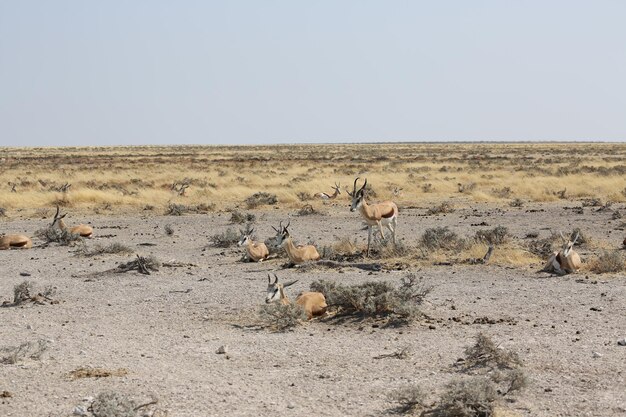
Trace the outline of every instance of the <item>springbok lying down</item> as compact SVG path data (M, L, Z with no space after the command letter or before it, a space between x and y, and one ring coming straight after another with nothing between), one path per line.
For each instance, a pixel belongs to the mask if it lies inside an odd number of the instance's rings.
M18 234L11 234L9 235L5 235L0 237L0 250L17 249L28 249L32 248L32 240L28 237L24 235Z
M325 314L327 306L324 294L317 292L302 292L296 299L296 304L303 308L308 319ZM298 280L289 281L284 284L278 283L278 277L274 274L275 280L273 283L269 274L268 275L268 283L266 299L266 303L279 302L284 305L290 304L290 301L284 292L284 288L294 284Z
M579 254L572 249L579 236L578 232L573 240L565 238L562 232L560 234L563 240L563 245L560 251L556 252L553 252L548 261L542 270L544 272L553 272L562 275L577 272L581 266L581 260Z
M81 224L68 229L73 234L78 234L82 237L91 237L93 233L93 229L90 225ZM65 224L63 220L67 213L60 215L60 209L57 205L57 209L52 223L50 227L56 227L62 230L67 230L68 228Z
M269 251L265 243L261 242L257 242L252 239L254 229L247 229L246 231L240 230L241 238L239 242L239 246L245 246L247 258L251 261L256 262L261 262L269 256Z
M275 240L277 246L281 246L285 249L292 264L297 265L309 261L319 260L320 256L314 245L295 245L288 230L290 223L283 227L281 222L278 229L277 229L272 226L277 233Z

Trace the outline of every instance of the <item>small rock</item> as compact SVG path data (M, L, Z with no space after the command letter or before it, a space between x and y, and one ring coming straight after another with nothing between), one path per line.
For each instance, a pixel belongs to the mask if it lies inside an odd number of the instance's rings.
M601 353L594 351L592 353L593 358L601 358L603 355Z
M224 345L223 345L219 347L216 352L218 354L226 354L227 352L227 347Z
M289 402L287 405L287 408L290 409L291 409L295 408L295 404L293 402Z
M430 326L429 324L429 329L433 330L436 329L436 326L431 324Z
M32 326L30 324L26 326L26 329L31 330L32 330Z
M625 338L618 340L617 343L619 346L626 346L626 338Z
M20 272L20 276L22 276L26 277L31 276L31 274L27 272Z
M74 415L83 416L87 416L88 414L88 413L85 406L80 405L75 407L73 413Z

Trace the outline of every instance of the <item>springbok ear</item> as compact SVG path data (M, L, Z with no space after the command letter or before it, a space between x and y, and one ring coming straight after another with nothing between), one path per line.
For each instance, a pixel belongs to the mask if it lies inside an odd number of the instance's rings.
M299 281L297 280L291 280L293 281L289 281L283 284L283 287L287 287L292 285L296 283L297 282Z
M60 216L59 215L59 219L62 219L68 214L66 213Z

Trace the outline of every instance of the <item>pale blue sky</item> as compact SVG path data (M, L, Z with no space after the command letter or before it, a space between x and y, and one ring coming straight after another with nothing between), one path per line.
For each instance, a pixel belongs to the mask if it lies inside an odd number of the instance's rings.
M626 1L579 1L572 0L414 1L321 0L171 1L0 0L0 145L229 144L380 141L555 140L600 140L621 141L626 139Z

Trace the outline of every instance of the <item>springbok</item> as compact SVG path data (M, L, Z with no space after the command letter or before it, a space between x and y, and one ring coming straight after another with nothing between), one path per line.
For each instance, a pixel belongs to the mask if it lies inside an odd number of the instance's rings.
M282 246L287 253L291 263L296 265L301 264L307 261L319 260L320 256L314 245L301 245L295 246L288 230L290 222L286 226L282 227L282 221L277 229L272 226L272 228L277 232L276 239L276 246Z
M12 234L8 235L0 236L0 250L6 250L14 248L21 249L28 249L32 248L32 242L30 238L24 235L18 234Z
M82 237L91 237L93 233L93 229L90 225L81 224L80 225L69 228L69 231L73 234L78 234ZM52 228L56 227L63 231L68 229L63 220L67 213L60 215L60 207L58 206L52 223L50 227Z
M542 270L542 272L553 272L562 275L573 273L579 270L581 266L581 260L579 254L573 250L573 247L579 237L579 233L577 233L573 241L565 237L562 232L560 234L563 240L563 245L560 251L553 253Z
M340 188L340 184L335 183L335 187L331 187L335 190L333 194L330 194L323 192L316 194L316 198L317 197L323 200L332 200L336 198L340 193L341 195Z
M391 232L394 246L396 242L396 233L398 210L397 205L391 201L386 201L375 204L368 204L365 198L365 190L367 183L367 178L362 187L357 191L356 186L359 176L354 180L353 193L347 192L352 198L351 211L353 212L358 209L361 215L364 219L368 227L368 235L367 256L369 257L372 232L374 226L378 227L383 241L385 238L383 227L387 227Z
M317 292L303 292L298 295L296 299L296 304L303 308L309 320L315 316L319 316L324 315L327 309L327 305L324 294ZM274 274L275 280L273 283L269 274L268 275L268 283L266 299L266 303L279 302L284 305L290 304L290 301L284 292L284 288L292 285L299 280L290 281L283 284L278 283L278 277Z
M252 238L254 229L246 229L246 231L240 230L241 238L239 242L238 241L239 246L245 246L248 260L256 262L261 262L269 256L269 251L265 243L261 242L255 242Z

